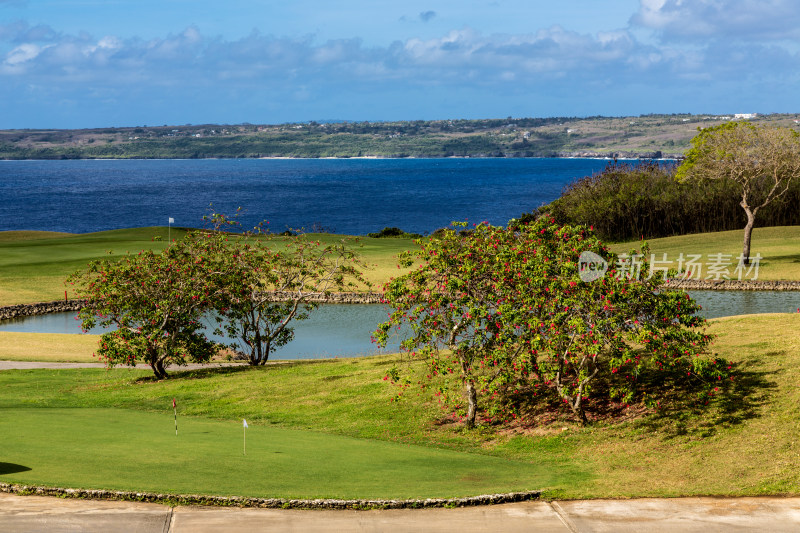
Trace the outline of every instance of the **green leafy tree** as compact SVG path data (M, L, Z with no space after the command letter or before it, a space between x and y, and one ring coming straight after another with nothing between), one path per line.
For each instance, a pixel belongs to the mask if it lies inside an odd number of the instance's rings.
M703 129L691 140L692 148L687 152L685 162L678 168L677 177L681 180L728 180L736 184L741 197L740 204L747 218L744 233L741 261L745 264L750 264L751 238L757 215L760 210L786 194L793 180L800 178L800 136L796 131L786 128L754 125L748 122L731 122L719 126Z
M652 380L639 379L645 374L694 381L704 395L726 376L726 364L704 355L711 338L702 331L704 320L692 314L699 308L682 292L665 291L660 276L645 276L636 276L634 259L614 257L586 227L562 227L546 218L529 224L519 223L503 228L482 224L469 231L458 231L460 225L440 233L438 237L420 241L420 251L403 256L405 266L416 260L418 268L389 282L384 289L385 300L395 309L374 334L378 342L385 345L394 327L407 322L412 332L402 343L403 348L427 361L430 377L440 381L443 392L457 410L464 411L466 426L474 427L481 397L488 416L516 417L520 402L557 398L569 407L581 422L586 423L585 401L595 394L607 394L607 399L652 401L658 394ZM587 283L580 278L580 253L590 252L621 269L611 268L603 278ZM396 368L390 374L394 382L401 379Z
M291 322L306 319L317 304L311 301L334 290L356 287L358 283L368 284L361 275L360 268L364 266L355 253L343 242L325 245L304 235L276 236L263 234L230 238L224 244L225 253L217 257L219 262L214 270L217 274L214 293L218 295L213 305L220 325L219 331L234 340L229 347L246 355L251 365L265 365L273 349L286 344L295 337Z
M219 214L208 217L215 229L193 231L180 241L174 242L161 254L145 251L118 259L92 262L87 268L72 275L68 281L77 285L77 294L89 302L79 314L84 330L99 326L116 328L102 336L97 355L109 365L147 363L159 379L167 377L166 367L171 364L183 365L187 362L207 362L222 346L207 340L203 318L212 315L218 320L218 332L233 340L228 346L245 353L251 365L265 365L273 348L284 345L293 339L292 321L305 319L317 304L310 301L333 290L356 287L359 283L369 286L361 274L362 262L344 242L326 245L302 235L238 234L225 231L237 226L236 221Z
M149 364L158 379L167 378L166 366L173 364L183 365L188 362L205 363L216 353L217 346L205 337L201 317L213 297L213 289L208 269L208 259L215 251L199 233L182 241L174 242L160 254L150 250L119 258L94 261L87 268L72 275L67 281L76 285L78 295L89 303L78 313L84 330L98 326L116 328L102 335L96 355L110 367L121 364L134 365L139 361Z

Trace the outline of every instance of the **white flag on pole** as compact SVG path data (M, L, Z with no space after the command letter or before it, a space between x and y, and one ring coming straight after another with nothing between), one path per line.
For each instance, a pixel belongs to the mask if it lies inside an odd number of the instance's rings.
M171 217L170 216L169 221L170 224L176 222L173 220L175 219Z
M246 419L243 419L243 454L246 455L246 430L248 427L248 423L247 425Z

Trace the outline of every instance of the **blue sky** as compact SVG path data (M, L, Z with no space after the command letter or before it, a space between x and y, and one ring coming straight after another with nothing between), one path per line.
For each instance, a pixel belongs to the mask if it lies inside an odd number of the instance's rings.
M670 113L798 112L800 89L800 3L795 0L577 0L407 1L345 0L330 2L303 0L0 0L0 128L70 128L201 123L276 123L315 120L378 120L615 115Z

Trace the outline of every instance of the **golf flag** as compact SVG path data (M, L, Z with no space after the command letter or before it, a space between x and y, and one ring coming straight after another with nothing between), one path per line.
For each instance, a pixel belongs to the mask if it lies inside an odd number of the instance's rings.
M246 428L248 428L248 423L247 425L246 419L243 419L243 454L246 455Z
M175 429L176 437L178 434L177 419L177 415L176 402L175 398L173 396L172 403L174 411L175 425Z
M169 220L169 224L171 224L175 222L174 219L175 218L170 217Z
M172 400L172 402L173 408L176 409L176 402L174 397Z

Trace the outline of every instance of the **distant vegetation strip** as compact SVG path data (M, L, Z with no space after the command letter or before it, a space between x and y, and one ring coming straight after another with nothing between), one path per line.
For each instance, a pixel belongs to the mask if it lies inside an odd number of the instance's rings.
M674 158L682 155L698 128L730 120L731 116L703 115L644 115L636 117L569 117L379 122L302 123L274 125L213 125L151 126L73 130L0 130L0 159L91 159L256 158L275 157L298 158L341 158L364 157L388 158L493 157L589 157ZM775 114L756 117L751 120L785 126L796 126L800 115Z

